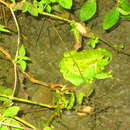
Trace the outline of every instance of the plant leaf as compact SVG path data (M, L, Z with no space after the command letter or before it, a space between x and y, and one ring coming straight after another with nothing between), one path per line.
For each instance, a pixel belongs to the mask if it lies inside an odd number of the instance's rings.
M29 13L34 16L38 16L38 9L32 5L28 10Z
M3 94L7 95L8 96L12 95L12 90L9 88L3 87L5 86L0 86L0 93ZM0 97L0 101L3 101L3 104L1 105L7 106L12 103L12 100L9 99L4 97Z
M99 45L99 37L95 37L94 39L91 39L86 42L86 44L90 45L92 48L95 48L98 43Z
M77 100L77 104L80 105L82 104L84 96L85 96L85 93L81 91L77 97L76 96Z
M119 12L123 15L129 15L130 13L130 11L128 12L122 9L123 8L118 8Z
M26 52L24 45L23 46L23 43L19 49L19 56L25 56Z
M20 126L20 123L12 118L7 118L4 122L9 124L14 125L18 127ZM1 125L0 130L8 130L8 126L2 126ZM23 130L20 128L12 128L12 130Z
M75 94L73 92L69 94L72 96L70 96L69 105L67 107L68 110L73 108L75 101Z
M30 6L31 6L31 3L27 1L25 1L22 7L22 11L23 13L28 11Z
M7 29L5 29L5 26L1 25L0 26L0 31L3 32L11 32Z
M17 59L22 60L26 60L30 61L31 59L29 57L25 56L17 56ZM16 62L17 64L17 61Z
M118 21L119 19L119 14L120 14L118 9L116 8L112 9L104 18L103 23L103 29L107 30L114 26Z
M121 18L128 20L130 19L130 15L124 15L126 16L121 16Z
M8 108L4 111L3 116L6 117L12 117L16 115L17 115L17 114L20 109L18 106L13 106Z
M58 0L59 5L66 9L71 9L72 5L72 0Z
M119 4L119 7L125 11L130 12L130 4L129 0L121 0Z
M27 67L27 63L23 60L20 60L16 62L19 64L22 71L25 71Z
M84 3L80 10L80 20L82 21L86 21L92 18L96 12L97 5L96 4L96 0L88 0L88 1Z

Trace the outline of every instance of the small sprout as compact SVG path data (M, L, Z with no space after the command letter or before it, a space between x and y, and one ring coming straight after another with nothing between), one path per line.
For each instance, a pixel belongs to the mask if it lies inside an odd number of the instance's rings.
M12 62L15 64L19 64L20 65L20 69L23 71L25 71L27 67L27 61L28 61L32 60L30 58L26 56L26 50L23 44L22 44L18 51L18 56L15 58L17 59Z

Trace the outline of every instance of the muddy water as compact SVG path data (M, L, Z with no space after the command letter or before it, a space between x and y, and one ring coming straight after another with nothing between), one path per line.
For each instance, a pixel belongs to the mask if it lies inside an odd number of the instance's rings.
M113 130L130 130L130 57L126 56L122 54L118 54L110 48L102 43L98 46L103 47L110 49L113 53L113 60L109 67L112 71L113 75L113 79L101 80L96 80L93 86L95 89L95 93L90 101L92 106L95 108L95 113L83 117L79 116L74 112L65 112L62 116L58 121L54 121L54 125L56 130ZM23 15L19 17L19 21L24 37L23 42L27 49L27 53L29 57L31 57L32 61L29 65L29 71L35 78L46 82L59 83L63 84L67 83L63 78L59 71L59 63L65 51L72 49L74 43L74 39L69 27L67 24L59 23L53 20L44 17L39 19L29 16L25 16ZM103 16L105 15L106 11L109 11L114 5L113 1L99 0L98 2L99 8L98 6L99 13L89 22L89 26L98 34L103 37L108 41L113 44L124 44L125 48L124 52L130 52L130 36L129 38L130 30L130 22L126 21L121 21L119 25L108 33L103 31L101 24ZM31 83L30 81L26 80L25 84L26 88L26 92L30 96L31 100L39 102L51 104L53 96L51 90L45 87ZM0 66L0 70L1 74L0 77L0 84L4 85L8 87L13 86L13 67L11 63L3 59L2 58ZM49 111L41 111L34 113L29 113L24 115L24 119L35 125L38 129L42 129L45 122L50 116L51 112ZM8 49L13 56L15 54L16 44L16 34L13 32L11 36L3 36L4 40L0 41L0 45ZM10 25L13 30L15 30L15 26L11 20ZM29 106L24 108L29 110L33 108ZM59 37L59 33L63 40L63 42ZM54 25L58 25L55 28Z

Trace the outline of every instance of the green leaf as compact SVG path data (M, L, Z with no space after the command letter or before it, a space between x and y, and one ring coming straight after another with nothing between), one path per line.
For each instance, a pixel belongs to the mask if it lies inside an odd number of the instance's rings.
M29 13L34 16L38 16L38 9L36 7L32 6L28 9L28 11Z
M11 118L7 118L4 122L9 124L14 125L19 127L20 126L19 122ZM12 128L12 130L22 130L24 129L18 128ZM0 130L9 130L7 129L9 128L4 126L4 129L1 129L0 127Z
M120 8L118 8L118 11L123 15L129 15L130 13L130 11L128 12Z
M20 108L16 106L13 106L8 108L4 111L3 116L6 117L13 117L13 116L17 115L17 114L20 109Z
M4 94L9 96L12 95L12 90L10 88L6 88L6 87L0 85L0 93Z
M19 49L19 56L25 56L26 55L26 51L24 46L23 43Z
M23 13L28 11L31 5L31 3L27 1L25 1L22 7L22 11Z
M69 94L71 95L69 102L69 105L67 107L68 110L73 108L75 101L75 94L73 92Z
M112 9L104 18L103 23L103 29L107 30L114 26L118 21L119 19L119 14L120 14L118 9L116 8Z
M130 12L130 4L129 0L121 0L119 3L119 7L125 11Z
M9 30L5 29L5 26L1 25L0 26L0 31L3 32L11 32Z
M130 19L130 15L124 15L126 16L122 16L120 17L126 20L129 20Z
M0 93L3 94L8 95L6 96L11 96L12 94L12 90L9 88L3 87L5 86L0 86ZM0 97L0 101L3 101L3 104L1 105L7 106L12 103L12 100L9 99L4 97Z
M85 93L84 92L80 92L78 96L77 97L76 96L78 105L81 105L83 101L83 99L85 95Z
M72 0L58 0L59 5L66 9L71 9L72 5Z
M20 60L16 62L19 64L22 71L25 71L27 67L27 63L23 60Z
M25 60L28 61L26 60L30 61L31 59L29 57L25 56L17 56L17 59L21 60ZM17 64L17 61L16 62Z
M86 42L86 44L90 45L92 48L95 48L98 43L99 45L99 37L94 38L96 39L91 39Z
M96 2L96 0L90 0L86 1L83 5L80 10L80 20L82 21L86 21L92 18L96 12L97 7Z

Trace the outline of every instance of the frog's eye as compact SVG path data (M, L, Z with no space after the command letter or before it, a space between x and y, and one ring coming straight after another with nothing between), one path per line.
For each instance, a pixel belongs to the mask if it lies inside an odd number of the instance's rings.
M110 63L111 59L111 58L107 56L105 56L102 58L102 62L106 63L107 65L109 61Z
M101 59L108 60L109 62L110 59L111 58L107 56L103 56L103 58Z

